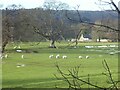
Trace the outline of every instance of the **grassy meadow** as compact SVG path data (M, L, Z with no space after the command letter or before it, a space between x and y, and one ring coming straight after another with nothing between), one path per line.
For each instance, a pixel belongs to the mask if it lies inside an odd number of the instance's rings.
M98 48L97 46L105 45L108 46L117 45L117 43L79 43L78 47L70 46L67 47L68 43L64 42L56 43L56 44L58 48L57 49L53 48L48 48L49 44L49 42L40 42L37 46L37 42L29 42L25 43L11 43L7 45L6 49L5 54L8 54L8 58L3 58L2 63L3 86L3 88L15 88L19 87L24 88L56 88L54 87L63 88L68 88L68 84L63 80L62 79L63 77L58 73L56 66L56 62L60 67L63 72L68 73L68 69L72 69L76 66L80 66L79 72L79 76L86 81L88 77L88 73L90 76L90 82L97 85L104 87L108 87L112 84L109 81L108 77L101 73L106 72L106 71L104 67L103 66L102 61L105 59L107 62L111 71L114 81L118 80L118 56L119 50L118 52L118 47L106 47ZM18 44L21 48L22 52L16 52L16 50L18 50L13 48ZM51 55L57 56L55 55L59 54L61 58L57 59L55 57L51 58L48 57ZM87 48L84 46L91 46L91 45L96 47L94 48ZM62 58L63 54L67 56L66 60ZM83 88L87 88L89 86L87 85L82 85ZM19 64L24 64L24 66L19 66L21 67L16 66ZM60 80L56 79L54 75L57 75L59 79ZM112 55L110 55L110 52L116 52ZM82 56L83 57L82 59L78 58L78 56ZM88 60L84 57L89 56ZM21 58L21 55L24 55L24 58Z

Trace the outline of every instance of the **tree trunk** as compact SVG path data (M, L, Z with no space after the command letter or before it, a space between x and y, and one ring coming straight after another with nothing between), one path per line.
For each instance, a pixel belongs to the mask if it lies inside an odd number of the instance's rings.
M56 48L55 44L55 40L51 40L50 46L48 47L52 48Z
M101 40L100 36L99 38L99 41L98 42L102 41Z
M5 48L8 43L8 41L4 41L2 45L2 53L4 53Z

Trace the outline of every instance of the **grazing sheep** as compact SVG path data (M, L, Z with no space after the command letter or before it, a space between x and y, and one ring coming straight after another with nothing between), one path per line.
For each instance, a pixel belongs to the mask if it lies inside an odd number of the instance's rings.
M14 46L14 49L18 48L16 47L18 46Z
M21 58L24 59L24 55L21 55Z
M24 67L25 65L26 64L22 64L18 63L17 66L18 67Z
M86 59L90 58L88 57L90 56L86 56Z
M0 58L1 59L3 59L5 57L1 55Z
M57 53L56 58L60 58L60 55L58 54Z
M7 58L8 58L8 57L7 53L4 57Z
M19 67L21 66L17 66L15 67Z
M81 59L82 59L82 56L77 57Z
M4 58L3 57L1 53L0 55L0 59Z
M23 67L26 65L24 64L20 65Z
M111 55L112 55L116 54L113 52L108 53Z
M61 57L64 59L67 59L67 56L65 55Z
M17 67L21 67L21 64L19 63L17 63Z
M53 55L50 55L49 58L53 58Z

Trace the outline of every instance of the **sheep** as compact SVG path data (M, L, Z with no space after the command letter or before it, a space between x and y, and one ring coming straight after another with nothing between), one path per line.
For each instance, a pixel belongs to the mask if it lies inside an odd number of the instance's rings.
M17 63L17 67L21 67L21 64L19 63Z
M24 64L20 65L23 67L26 65Z
M8 58L8 57L7 53L4 57L7 58Z
M3 59L5 57L1 55L0 58L1 59Z
M53 55L50 55L49 58L53 58Z
M0 58L2 59L2 54L0 54Z
M0 58L1 60L5 57L4 56L3 54L0 54Z
M88 57L90 56L86 56L86 59L90 58Z
M24 67L25 65L26 64L22 64L18 63L17 66L18 67Z
M95 46L85 46L85 48L93 48Z
M24 55L21 55L21 58L24 59Z
M58 54L57 53L56 58L60 58L60 55Z
M82 56L77 57L81 59L82 59Z
M62 58L65 59L68 57L65 55L63 55Z
M111 55L112 55L116 54L113 52L108 53Z
M15 50L20 53L23 51L21 50Z
M18 46L14 46L14 49L18 48L16 47Z
M19 67L21 66L16 66Z

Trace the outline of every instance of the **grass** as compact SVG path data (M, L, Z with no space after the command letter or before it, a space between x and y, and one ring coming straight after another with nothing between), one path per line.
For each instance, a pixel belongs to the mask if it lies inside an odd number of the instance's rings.
M8 45L5 53L9 54L7 59L4 58L2 62L3 72L2 70L3 78L3 88L13 88L17 87L28 88L55 88L55 86L62 88L66 88L69 86L68 85L65 81L61 80L57 80L54 76L55 73L59 78L62 78L58 72L57 73L57 69L55 66L56 63L58 63L60 67L63 71L67 73L68 71L68 69L70 69L76 66L80 65L79 75L84 79L87 79L87 75L90 74L91 83L92 82L101 86L106 87L112 84L108 83L107 84L108 78L102 74L105 70L102 64L102 61L105 59L107 61L112 73L114 79L117 80L118 80L118 54L110 55L109 52L114 51L118 51L118 48L90 48L88 49L83 46L88 45L92 45L96 46L101 45L107 45L116 44L117 46L117 43L80 43L77 48L75 48L72 46L66 48L67 44L66 42L57 43L58 49L53 49L46 47L50 44L47 42L41 42L38 46L35 42L33 43L30 42L26 43L20 43L21 49L25 52L19 53L17 53L15 49L12 48L17 44L10 43L9 45ZM63 58L57 59L55 58L49 59L49 55L51 55L52 53L55 57L55 55L60 54L62 57L62 55L66 55L69 57L66 59L61 59ZM16 67L18 63L23 64L25 64L25 67ZM83 56L83 59L79 59L78 57L79 55ZM91 57L88 59L86 59L85 56L88 55ZM21 55L23 54L24 55L24 59L21 59ZM83 85L83 87L88 87L87 85Z

